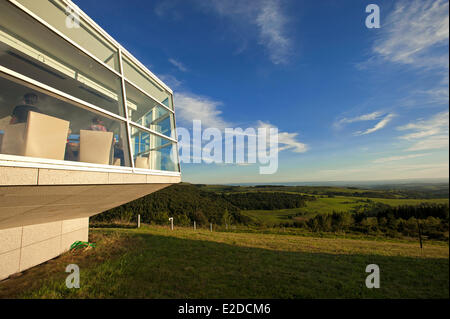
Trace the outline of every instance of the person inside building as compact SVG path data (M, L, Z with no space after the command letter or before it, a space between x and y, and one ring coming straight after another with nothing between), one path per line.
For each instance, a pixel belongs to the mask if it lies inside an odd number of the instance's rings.
M120 166L124 166L125 165L125 161L123 147L123 143L121 138L119 136L119 139L117 141L115 137L113 142L114 146L114 156L115 160L116 158L120 160Z
M92 120L91 127L90 125L90 130L97 131L101 131L106 132L108 131L104 125L103 121L97 117L94 117Z
M38 97L36 94L32 93L28 93L24 95L24 101L23 99L24 104L17 105L13 110L12 115L10 122L10 124L26 123L28 118L28 113L31 111L39 113L43 113L34 105L36 105L38 101Z

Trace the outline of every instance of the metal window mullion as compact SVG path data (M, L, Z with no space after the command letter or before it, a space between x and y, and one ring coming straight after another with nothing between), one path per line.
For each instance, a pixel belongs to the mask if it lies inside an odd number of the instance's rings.
M136 124L138 123L130 122L131 125L145 131L149 133L157 136L161 138L169 140L173 142L177 143L177 140L171 137L169 137L165 135L148 128L142 125Z
M96 106L90 103L63 92L45 84L37 81L28 77L17 72L0 65L0 73L6 74L8 76L29 84L51 93L57 97L65 99L82 107L96 112L121 121L126 121L126 118Z
M170 97L172 100L172 106L174 113L172 119L173 117L173 124L174 136L177 141L176 145L176 149L177 159L178 170L180 173L181 175L181 168L179 156L178 136L177 133L176 125L175 106L173 97L173 93Z
M30 16L35 20L63 39L71 45L99 63L115 74L116 76L120 76L120 74L110 66L106 64L94 55L82 47L55 28L49 24L44 20L22 5L15 0L7 0L12 4Z
M128 107L127 102L126 91L125 82L123 74L123 67L122 52L120 46L118 50L119 56L119 64L121 75L121 82L122 90L123 104L125 115L126 121L126 125L128 140L128 152L129 158L131 162L131 166L134 172L135 167L135 163L134 163L132 146L131 141L131 130L130 121L128 113Z
M168 113L160 117L153 120L152 119L151 125L156 125L160 123L170 117L171 114Z
M164 145L156 146L150 149L150 151L157 151L162 149L168 146L173 146L173 143L171 142L167 142L169 143L162 144Z
M162 103L160 102L154 97L141 88L136 84L131 81L124 75L125 82L129 84L142 93L151 99L155 102L160 106L172 113L174 113L174 111Z

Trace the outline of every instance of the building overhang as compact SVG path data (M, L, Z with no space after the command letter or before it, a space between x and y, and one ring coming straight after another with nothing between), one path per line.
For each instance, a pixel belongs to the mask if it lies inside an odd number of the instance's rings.
M107 172L24 167L0 166L0 229L38 224L92 216L149 194L181 181L181 176L152 175L129 172Z

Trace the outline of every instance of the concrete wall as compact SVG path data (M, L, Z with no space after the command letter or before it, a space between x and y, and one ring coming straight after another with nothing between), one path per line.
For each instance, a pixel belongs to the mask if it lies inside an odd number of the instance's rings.
M69 250L71 244L77 241L88 241L88 234L89 218L81 218L11 228L0 230L0 280L4 279L11 275L42 263L59 255Z
M0 280L5 279L10 275L37 265L55 257L68 250L71 244L77 240L88 241L88 223L89 217L125 203L136 199L181 181L181 176L150 175L131 173L122 173L83 171L76 170L4 166L12 163L0 161Z

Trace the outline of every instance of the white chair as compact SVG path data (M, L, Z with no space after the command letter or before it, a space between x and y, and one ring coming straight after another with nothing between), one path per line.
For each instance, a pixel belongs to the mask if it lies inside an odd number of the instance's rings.
M96 131L84 130L80 130L80 140L79 161L84 162L109 165L111 157L111 150L113 138L113 133L111 132Z
M137 156L135 162L135 167L138 168L148 169L150 168L149 163L149 157L147 157Z
M69 126L69 122L58 118L31 111L28 114L27 123L9 124L4 128L4 134L1 149L1 154L6 154L35 157L60 160L64 160L65 151Z

